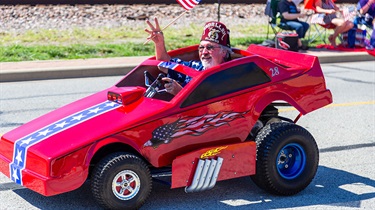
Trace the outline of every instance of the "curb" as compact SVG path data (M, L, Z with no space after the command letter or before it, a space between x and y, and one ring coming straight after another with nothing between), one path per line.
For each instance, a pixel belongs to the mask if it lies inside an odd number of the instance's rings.
M90 66L74 67L64 68L64 67L44 69L21 69L16 71L10 72L0 72L0 82L9 82L28 81L37 80L60 79L76 78L95 77L123 75L124 75L137 66L135 65L110 65L106 66Z
M374 57L370 55L366 52L348 52L322 53L318 53L313 52L309 53L309 54L317 56L321 64L326 63L331 63L348 62L352 62L371 61L375 61L375 57Z
M115 58L117 64L85 65L68 66L64 65L64 67L48 67L44 66L43 68L27 68L31 65L36 64L32 62L25 63L26 67L17 69L4 70L0 68L0 82L13 82L39 80L55 79L78 78L93 77L112 76L118 76L125 75L148 57L133 57L125 58ZM375 57L371 56L366 52L339 52L335 51L331 52L310 50L312 51L307 51L308 54L317 56L321 64L329 63L350 62L371 61L375 61ZM45 61L49 63L54 63L54 61ZM81 63L81 61L74 61L77 63ZM111 63L110 58L107 63ZM101 61L107 61L106 59ZM56 62L62 62L61 60ZM82 62L87 62L87 60ZM50 64L49 64L51 66L55 66ZM123 63L125 64L118 64Z

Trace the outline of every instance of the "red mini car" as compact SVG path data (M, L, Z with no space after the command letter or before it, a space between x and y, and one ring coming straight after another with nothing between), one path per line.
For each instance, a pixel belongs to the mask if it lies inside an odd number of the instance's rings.
M145 202L151 191L152 180L169 175L171 188L184 187L186 192L197 192L213 188L217 181L246 176L251 176L253 181L261 188L270 193L281 195L293 195L307 187L315 176L319 157L317 145L313 137L308 131L296 124L299 117L327 105L332 102L331 92L326 88L325 80L318 59L313 56L253 45L246 50L235 49L232 60L201 72L175 63L159 61L153 57L146 60L130 72L114 86L60 108L21 126L3 135L0 141L0 171L17 183L46 196L50 196L71 191L80 187L89 178L93 195L102 207L112 209L138 208ZM159 66L171 68L193 78L177 95L172 96L163 89ZM168 52L173 57L178 57L184 60L198 59L198 45ZM277 108L282 105L294 106L300 114L293 120L280 116Z

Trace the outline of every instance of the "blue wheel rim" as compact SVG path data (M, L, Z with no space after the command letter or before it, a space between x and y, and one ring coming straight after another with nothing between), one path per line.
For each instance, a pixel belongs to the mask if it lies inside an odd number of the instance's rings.
M305 167L306 163L306 155L304 150L300 145L295 143L291 143L284 146L279 152L276 161L277 170L280 176L286 179L293 179L299 176L303 171Z

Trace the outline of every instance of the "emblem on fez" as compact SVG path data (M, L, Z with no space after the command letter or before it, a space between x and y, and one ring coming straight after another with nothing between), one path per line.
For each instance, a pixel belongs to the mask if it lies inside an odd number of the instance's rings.
M218 42L219 36L220 31L215 29L211 29L208 34L208 36L210 40L214 40L214 41Z

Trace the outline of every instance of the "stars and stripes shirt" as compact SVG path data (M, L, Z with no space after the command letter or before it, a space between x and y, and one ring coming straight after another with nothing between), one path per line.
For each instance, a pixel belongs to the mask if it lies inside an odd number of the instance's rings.
M189 83L192 78L184 74L178 72L172 69L168 69L168 77L173 79L177 81L183 87L188 83ZM204 70L204 66L203 66L201 61L191 60L193 61L182 61L182 60L178 58L174 58L169 61L173 62L189 67L196 69L197 71L201 71Z

